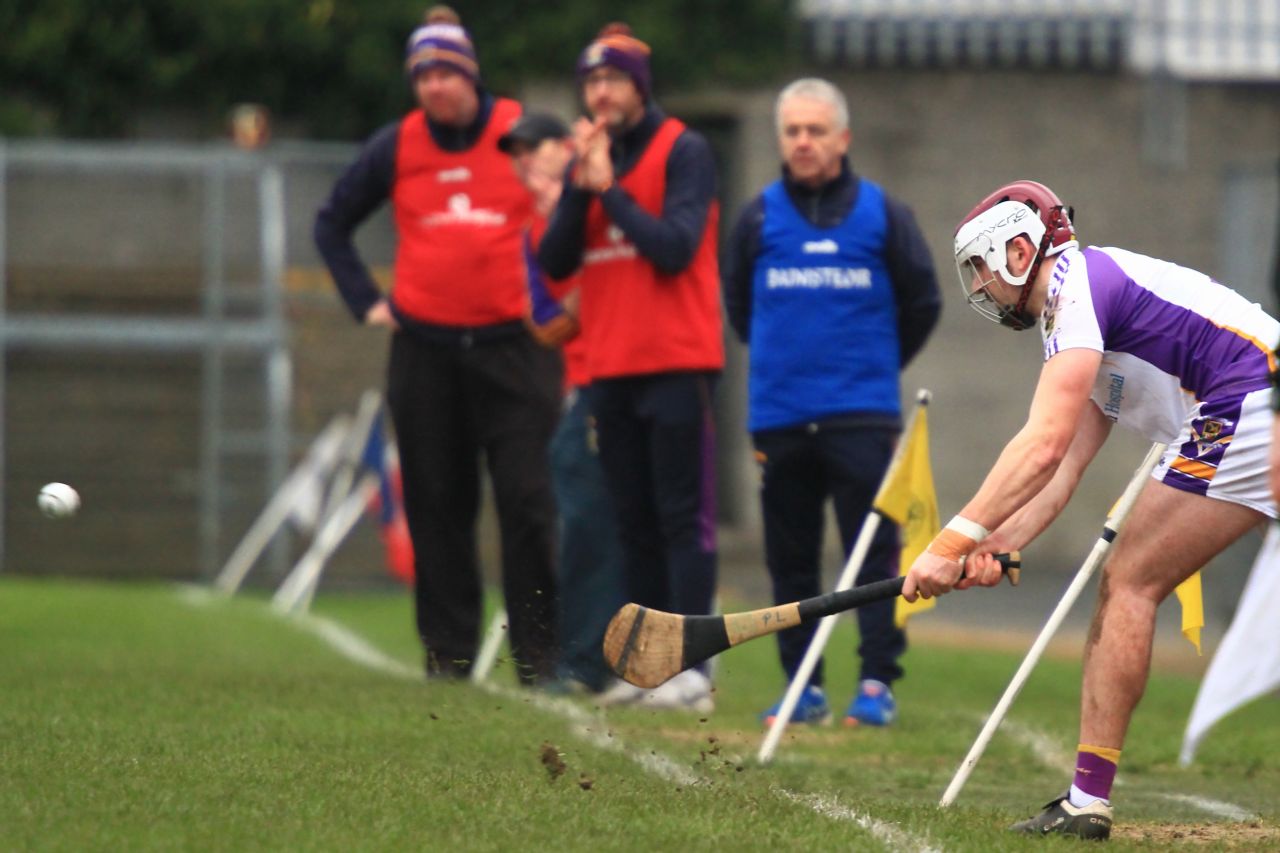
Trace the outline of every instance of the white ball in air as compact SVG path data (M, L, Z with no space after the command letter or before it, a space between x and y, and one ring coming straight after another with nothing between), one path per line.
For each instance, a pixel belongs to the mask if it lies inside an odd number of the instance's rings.
M44 485L40 491L38 498L38 505L43 514L50 518L65 518L75 514L81 503L80 497L76 490L67 484L55 482Z

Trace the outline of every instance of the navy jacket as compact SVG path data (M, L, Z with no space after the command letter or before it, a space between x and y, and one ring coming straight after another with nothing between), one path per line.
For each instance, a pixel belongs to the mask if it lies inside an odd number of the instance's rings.
M910 209L886 193L885 198L888 223L885 258L895 293L898 310L898 334L901 364L904 368L923 347L941 315L941 299L934 267L929 249ZM751 321L754 265L758 253L764 209L762 196L757 196L741 213L731 234L721 268L727 314L730 324L743 342L749 344ZM783 167L783 181L790 199L810 222L820 227L833 227L844 221L857 200L860 180L845 160L839 176L816 190L795 183Z

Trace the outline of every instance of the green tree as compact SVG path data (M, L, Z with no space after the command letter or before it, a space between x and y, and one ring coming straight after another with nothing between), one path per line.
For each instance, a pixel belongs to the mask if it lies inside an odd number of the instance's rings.
M242 100L263 103L278 117L300 124L314 138L358 139L411 105L402 67L404 43L430 3L406 0L356 3L345 0L0 0L0 26L5 47L0 53L0 134L129 137L141 113L174 109L197 114L213 129L219 128L229 106ZM742 84L769 78L783 66L797 29L788 4L774 0L637 0L627 6L623 19L652 47L655 88L659 95L714 84ZM593 0L534 5L521 0L480 0L455 6L473 35L486 85L498 92L515 92L528 79L569 79L577 54L604 24L619 17L616 5Z

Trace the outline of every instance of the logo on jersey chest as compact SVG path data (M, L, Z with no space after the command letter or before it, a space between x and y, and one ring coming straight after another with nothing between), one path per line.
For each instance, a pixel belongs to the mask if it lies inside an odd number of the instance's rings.
M602 246L596 246L588 249L584 252L583 259L584 264L592 264L604 262L634 259L637 255L637 248L627 240L624 232L615 224L611 223L606 227L605 236L608 242Z
M437 182L442 183L453 183L469 181L472 179L472 174L469 168L465 166L460 166L455 168L438 171L436 177Z
M803 253L808 254L837 254L839 251L839 245L834 239L824 239L815 241L805 241L802 246Z
M430 228L445 225L469 225L493 227L505 225L507 221L507 214L497 210L473 207L472 198L466 193L459 192L451 195L447 200L445 210L433 212L421 217L420 223L423 227Z

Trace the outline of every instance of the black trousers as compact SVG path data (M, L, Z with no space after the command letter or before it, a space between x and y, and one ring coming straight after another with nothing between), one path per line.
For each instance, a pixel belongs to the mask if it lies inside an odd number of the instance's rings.
M890 460L898 430L887 426L836 426L829 428L819 425L756 432L753 436L755 448L763 457L761 494L767 562L776 604L822 595L821 552L824 530L824 508L828 496L832 499L846 559L852 549ZM890 684L903 674L897 660L906 649L906 633L894 626L894 601L890 600L861 607L855 611L860 633L861 678L872 678ZM900 551L897 525L883 518L855 582L857 586L898 575ZM778 633L780 658L789 679L794 676L816 630L816 622ZM810 680L815 686L824 683L821 660Z
M523 681L553 676L557 653L555 570L556 520L547 449L558 417L562 368L559 353L541 347L523 332L494 341L449 343L424 340L404 331L393 334L388 369L388 400L400 451L406 516L415 553L416 624L427 655L427 674L466 675L477 652L482 608L482 586L476 558L476 526L481 494L479 469L482 453L489 471L495 498L501 539L502 586L508 612L509 641Z
M630 600L648 607L683 614L709 614L716 581L714 435L711 398L717 373L681 372L595 380L588 391L596 420L601 464L617 516L627 590Z

